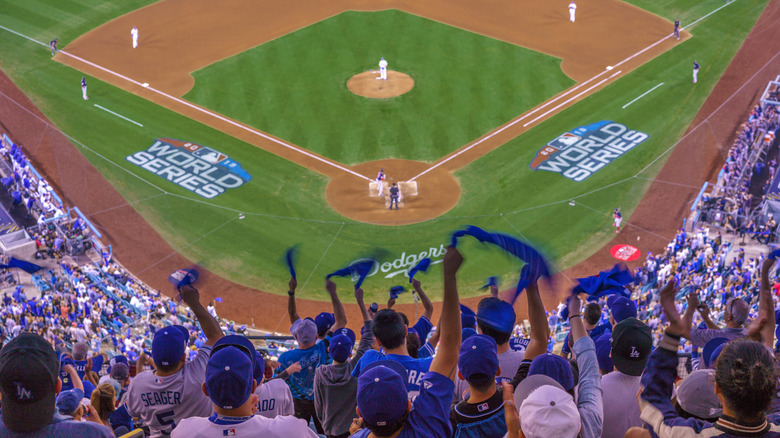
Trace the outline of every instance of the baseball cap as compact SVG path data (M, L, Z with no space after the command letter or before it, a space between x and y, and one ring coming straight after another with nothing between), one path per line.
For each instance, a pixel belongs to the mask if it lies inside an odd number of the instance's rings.
M152 357L155 363L166 366L170 366L179 362L184 354L188 336L185 335L186 329L180 326L173 325L162 328L155 333L152 344Z
M317 325L310 319L300 319L293 323L290 330L293 335L299 344L311 344L317 339Z
M340 335L344 335L348 337L352 342L354 344L356 340L356 336L354 331L348 328L344 327L337 330L332 334L335 336Z
M706 343L702 349L701 358L705 368L711 368L712 363L711 360L714 351L720 346L730 341L724 337L718 337L712 339Z
M227 344L222 348L212 353L207 364L205 382L209 397L216 406L225 409L235 409L243 405L251 394L253 387L253 359L248 356L245 351L234 345Z
M476 324L476 315L473 310L466 306L460 303L461 315L461 327L465 329L466 328L474 328Z
M562 438L573 438L577 436L581 428L581 419L573 398L560 384L548 376L544 375L529 376L518 385L514 395L515 404L517 407L523 433L527 438L547 438L551 437Z
M124 355L120 354L113 357L109 360L109 365L108 370L107 370L110 375L111 372L113 367L118 364L124 364L128 366L129 369L129 363L128 358Z
M512 305L504 301L494 297L487 297L480 301L476 315L476 319L489 327L502 333L511 333L514 327L516 316Z
M127 365L123 363L118 363L113 366L110 373L110 377L115 380L121 382L126 381L129 376L129 369Z
M636 318L637 314L637 307L635 302L627 298L618 295L615 299L611 300L611 305L608 299L608 306L611 314L616 323L618 323L629 318Z
M335 324L335 318L333 313L323 312L315 317L314 321L316 325L317 329L317 333L325 333L329 329Z
M372 363L365 368L358 379L357 392L357 405L361 415L368 424L376 426L384 426L397 420L406 412L408 405L408 395L406 383L408 373L401 363L391 360L381 360Z
M611 340L609 335L603 335L596 340L595 343L596 352L599 369L604 373L608 373L614 370L614 365L610 357L611 349Z
M652 349L653 344L651 330L646 324L633 317L622 321L615 326L612 334L611 351L611 357L615 367L618 371L631 376L640 376L644 369Z
M549 353L545 353L533 359L529 368L528 376L539 375L545 375L559 383L562 388L566 391L571 391L575 385L574 375L570 364L566 359L558 355Z
M89 348L87 344L82 342L78 342L72 345L72 353L74 360L86 360Z
M60 392L56 398L56 409L60 414L70 416L76 411L81 403L81 401L84 397L84 393L81 389L76 388Z
M352 350L354 343L347 335L336 335L331 339L328 351L333 360L337 362L345 362L348 358Z
M726 308L732 316L734 322L740 325L744 325L747 321L749 310L749 306L743 299L739 298L730 298L727 303Z
M465 380L470 382L474 380L494 379L499 367L496 343L494 339L486 335L477 334L470 337L463 342L461 346L458 361L458 367L460 372Z
M715 393L715 370L711 369L701 369L692 372L681 382L677 389L677 401L681 408L687 412L701 419L708 419L719 417L722 413L723 408L719 399Z
M470 337L478 334L476 330L472 328L466 328L462 329L462 340L464 341Z
M58 378L59 362L51 344L39 335L31 333L21 333L0 350L0 390L2 394L2 420L6 427L16 432L28 432L41 428L50 423L55 411L55 394Z

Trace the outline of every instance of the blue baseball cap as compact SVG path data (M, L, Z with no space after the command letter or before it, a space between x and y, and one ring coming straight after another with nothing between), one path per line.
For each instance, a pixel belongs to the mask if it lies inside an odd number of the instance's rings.
M629 318L636 318L637 314L637 307L635 302L627 298L619 296L612 300L608 300L608 306L613 319L618 323Z
M373 426L384 426L398 420L406 412L408 405L408 395L406 383L408 373L401 363L391 360L381 360L370 364L363 371L358 379L357 392L357 406L364 421Z
M314 321L317 327L317 334L328 332L326 331L331 328L335 323L335 317L333 313L323 312L315 317Z
M81 389L76 388L60 392L57 396L56 401L56 408L59 413L63 415L72 416L78 408L81 403L81 401L84 397L84 393Z
M476 315L476 319L485 325L502 333L511 333L514 328L516 316L514 309L511 304L494 297L488 297L480 301Z
M461 326L463 329L467 328L471 328L473 329L476 325L476 315L473 310L466 306L460 303L461 315Z
M540 374L545 375L553 379L557 382L567 391L571 391L575 385L573 373L570 363L564 358L558 355L549 353L545 353L533 359L528 372L528 376Z
M720 346L730 341L724 337L720 337L712 339L706 343L702 350L701 358L704 364L705 368L711 368L712 363L711 360L713 353Z
M345 362L348 358L354 345L353 341L347 335L336 335L331 339L328 351L333 360L337 362Z
M333 333L334 337L338 335L343 335L349 337L353 344L354 344L356 340L356 336L354 331L348 328L344 327L337 330ZM362 334L362 329L361 331L361 336Z
M494 339L486 335L477 334L470 337L463 342L460 348L458 363L459 370L465 380L470 381L475 377L482 375L490 379L494 378L499 368L499 364L497 352L497 346Z
M225 409L235 409L243 405L248 399L252 392L254 379L253 372L253 361L246 353L234 345L228 345L212 354L207 364L205 382L209 397L216 406Z
M595 345L599 369L605 373L608 373L614 370L614 365L610 357L611 349L611 342L610 335L604 334L595 341Z
M118 364L123 364L129 367L129 363L128 358L124 355L120 354L113 357L109 360L109 366L107 372L110 374L114 366Z
M155 333L152 344L152 357L155 363L165 366L170 366L179 362L184 354L188 337L185 327L173 325L162 328Z
M238 346L239 349L251 357L253 364L253 375L257 378L257 372L256 367L259 354L254 345L246 336L233 334L224 336L215 343L212 350L212 354L220 349L222 345L227 345ZM263 368L260 374L262 376L264 369L264 360L263 362Z
M464 341L470 337L478 334L476 330L472 328L468 327L470 328L466 328L462 329L462 340Z

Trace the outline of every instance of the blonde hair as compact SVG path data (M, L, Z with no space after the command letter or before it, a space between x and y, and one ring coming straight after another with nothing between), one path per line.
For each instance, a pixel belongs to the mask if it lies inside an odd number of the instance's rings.
M114 412L116 408L115 405L116 394L113 386L107 383L99 385L92 393L90 399L90 403L97 412L101 420L105 422L107 421L110 414Z

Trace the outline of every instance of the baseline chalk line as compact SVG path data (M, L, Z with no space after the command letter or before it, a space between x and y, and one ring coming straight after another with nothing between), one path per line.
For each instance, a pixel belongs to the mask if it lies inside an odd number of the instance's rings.
M647 95L658 88L665 84L663 82L658 84L649 90L639 96L633 100L622 106L622 110L626 108L643 97Z
M97 104L94 104L94 106L100 109L116 116L132 123L138 126L143 127L143 125L142 124L135 121L115 112L108 109Z

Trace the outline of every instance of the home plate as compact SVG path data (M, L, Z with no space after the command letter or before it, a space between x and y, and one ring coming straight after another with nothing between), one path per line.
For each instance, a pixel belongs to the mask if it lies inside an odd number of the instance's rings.
M149 87L149 83L144 83L140 85L144 86L142 87ZM610 67L609 67L610 69L612 68Z
M607 65L606 70L612 70L613 68L613 66L608 66Z

